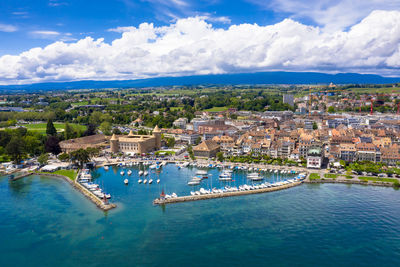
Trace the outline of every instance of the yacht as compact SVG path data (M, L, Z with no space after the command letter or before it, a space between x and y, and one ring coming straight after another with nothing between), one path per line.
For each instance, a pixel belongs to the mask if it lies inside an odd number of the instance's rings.
M232 174L227 171L222 172L219 176L219 180L222 181L231 181L232 179Z
M251 173L247 175L247 178L253 181L259 181L264 179L263 177L258 174L260 173Z
M144 171L143 175L146 176L148 175L148 171Z
M141 170L139 172L139 176L143 175L144 172Z
M200 170L196 172L196 176L198 176L202 178L203 179L207 179L208 177L207 171L203 170Z
M144 181L140 179L138 181L139 185L140 184Z
M123 171L120 172L121 176L122 176L126 173Z
M188 182L188 185L191 186L195 186L200 184L200 181L192 180Z
M126 185L129 183L128 179L125 179L124 182L125 186Z
M160 179L157 179L157 184L161 183L160 182Z
M153 180L154 179L151 179L147 182L150 184L152 184Z
M143 183L146 184L147 183L147 179L144 179Z
M130 175L132 174L132 171L130 170L128 170L127 174Z
M157 168L157 164L153 164L149 166L150 169L154 169Z

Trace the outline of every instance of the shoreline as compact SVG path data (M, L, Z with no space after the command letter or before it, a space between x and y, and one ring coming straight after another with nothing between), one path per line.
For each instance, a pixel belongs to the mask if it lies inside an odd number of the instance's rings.
M298 186L302 184L302 181L296 182L276 187L271 187L253 190L239 191L233 192L217 193L201 195L197 195L193 196L192 195L166 199L157 198L153 202L154 205L161 205L177 203L183 202L187 202L212 199L229 197L245 195L257 194L271 192L278 191Z
M389 182L374 181L370 181L354 180L352 180L357 178L342 180L344 179L329 179L331 178L317 179L309 180L309 178L308 178L304 180L304 183L309 184L322 184L326 183L335 184L350 184L363 185L372 186L391 187L396 188L393 183Z
M70 178L63 175L49 173L37 172L30 172L28 173L22 174L10 180L10 181L14 181L33 175L46 176L44 177L56 178L61 179L69 183L71 186L82 194L98 207L100 209L103 211L107 211L117 207L117 205L112 203L108 204L106 204L96 196L90 191L82 186L75 180L71 180Z

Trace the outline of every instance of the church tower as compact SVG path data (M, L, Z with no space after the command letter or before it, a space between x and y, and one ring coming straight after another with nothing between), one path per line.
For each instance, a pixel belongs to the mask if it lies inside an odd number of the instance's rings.
M112 153L118 153L119 151L119 141L115 134L113 134L110 140L110 149Z

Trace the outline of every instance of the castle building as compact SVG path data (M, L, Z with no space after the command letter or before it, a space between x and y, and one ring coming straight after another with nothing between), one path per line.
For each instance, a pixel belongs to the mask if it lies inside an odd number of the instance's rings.
M112 153L117 153L121 152L125 153L138 154L148 153L157 150L161 149L161 132L157 125L153 130L152 135L135 135L132 131L127 135L122 135L118 136L114 134L113 135L110 140L110 149Z

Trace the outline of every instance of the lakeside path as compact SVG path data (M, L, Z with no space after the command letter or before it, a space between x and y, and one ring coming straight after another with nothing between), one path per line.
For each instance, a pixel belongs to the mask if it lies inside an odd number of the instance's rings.
M77 179L73 180L66 176L62 175L49 173L35 172L29 172L27 173L23 173L10 180L10 181L14 181L33 175L38 175L53 178L61 179L69 183L72 187L80 192L100 209L104 211L107 211L117 207L116 205L111 203L107 203L102 200L95 195L91 191L84 187L79 183L78 184ZM79 177L79 173L78 172L77 177Z

